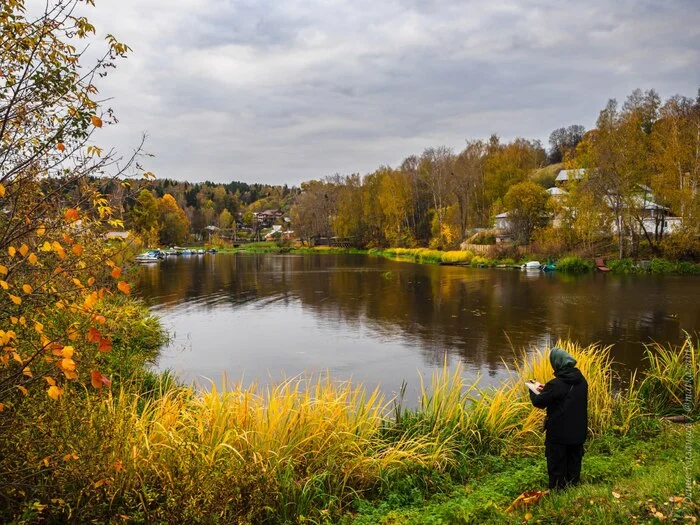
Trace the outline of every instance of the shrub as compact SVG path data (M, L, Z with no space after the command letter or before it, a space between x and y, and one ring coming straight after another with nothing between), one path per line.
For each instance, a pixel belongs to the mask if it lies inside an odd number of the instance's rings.
M651 262L649 270L653 274L664 274L673 273L675 270L675 264L667 259L659 258L654 258Z
M556 262L556 270L566 273L587 273L593 270L594 266L591 262L572 256L570 257L566 257Z
M464 251L448 251L443 253L442 258L442 263L469 263L474 256L473 252L468 250Z
M472 258L470 265L474 267L491 267L496 265L496 261L491 259L477 255Z
M700 261L700 239L696 234L689 230L684 230L674 233L664 238L660 243L660 247L665 257L674 260L680 260L697 262Z
M631 274L640 273L641 269L637 266L631 258L626 258L619 260L613 260L608 262L608 266L613 273L620 274Z

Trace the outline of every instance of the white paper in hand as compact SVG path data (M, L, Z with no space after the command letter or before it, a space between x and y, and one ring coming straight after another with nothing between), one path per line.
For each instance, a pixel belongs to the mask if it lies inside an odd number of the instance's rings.
M532 379L525 382L526 385L534 394L539 395L544 385Z

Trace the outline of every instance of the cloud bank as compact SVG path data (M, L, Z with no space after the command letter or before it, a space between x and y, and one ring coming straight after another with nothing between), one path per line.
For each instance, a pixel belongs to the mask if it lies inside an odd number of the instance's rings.
M694 0L632 1L492 0L488 2L445 0L235 0L104 0L88 13L101 36L111 32L134 48L132 54L99 85L120 119L120 125L104 131L100 139L127 153L144 131L148 133L147 149L156 155L147 166L159 176L192 181L243 181L293 184L335 173L369 172L383 164L394 165L429 146L446 145L461 150L466 139L498 134L506 140L521 136L545 141L554 128L578 123L590 128L609 97L623 99L635 88L656 88L664 98L679 93L694 97L700 82L700 12Z

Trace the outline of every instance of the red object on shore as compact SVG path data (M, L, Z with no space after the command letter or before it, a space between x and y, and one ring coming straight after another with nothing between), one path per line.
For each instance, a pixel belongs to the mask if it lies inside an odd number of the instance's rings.
M595 259L595 265L598 271L607 272L611 270L606 266L603 258L600 257Z

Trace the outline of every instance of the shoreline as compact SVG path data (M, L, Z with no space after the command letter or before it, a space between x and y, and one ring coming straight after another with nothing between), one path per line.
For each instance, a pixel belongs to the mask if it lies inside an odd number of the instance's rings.
M261 242L248 246L244 245L236 248L219 248L219 253L282 254L359 254L385 257L389 259L416 263L474 268L520 269L521 265L532 259L527 257L517 261L511 259L491 259L474 254L469 251L443 251L424 248L402 248L368 249L332 247L327 246L311 247L281 246L275 243ZM611 274L618 275L700 275L700 263L684 261L673 261L662 258L655 258L637 261L630 259L619 260L611 258L606 260ZM592 260L571 256L564 256L555 261L555 265L566 264L553 270L569 274L597 273Z

